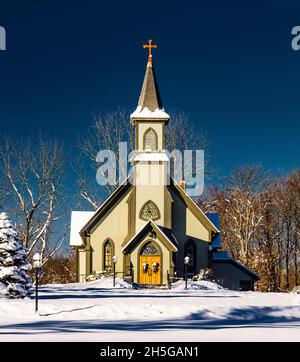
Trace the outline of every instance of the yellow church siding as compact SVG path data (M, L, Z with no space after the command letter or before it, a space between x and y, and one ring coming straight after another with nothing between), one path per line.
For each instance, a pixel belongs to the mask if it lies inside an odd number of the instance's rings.
M191 237L193 238L197 238L205 241L210 242L211 236L211 235L210 231L205 228L194 215L189 209L186 209L186 234Z
M117 257L116 272L123 272L123 266L124 260L121 245L128 235L128 227L129 223L128 214L129 216L128 210L129 206L128 202L131 194L131 192L125 197L101 220L96 225L91 232L90 240L92 251L92 271L103 271L103 262L104 258L103 253L103 246L105 241L110 238L114 245L114 253Z
M177 263L177 270L183 274L184 268L184 251L185 243L192 238L195 242L197 249L197 272L202 268L208 267L208 248L210 240L210 231L205 228L202 224L193 214L186 206L178 196L172 191L170 191L173 200L172 207L172 231L178 242L178 252L176 257Z
M150 187L155 186L160 186L161 188L160 192L163 192L164 187L167 183L168 179L167 172L167 165L162 163L153 161L151 164L146 162L141 163L141 162L137 163L134 167L134 171L135 183L136 186L143 186L141 187L148 186ZM149 188L149 192L151 191Z
M150 164L144 163L143 164L139 163L135 167L136 184L135 188L136 204L136 224L135 231L137 232L145 225L146 221L141 219L139 216L142 208L145 203L150 200L154 202L159 209L160 217L159 219L154 221L159 225L166 226L170 223L169 220L168 215L170 212L170 206L165 203L167 198L165 185L166 183L166 165L159 163L154 163Z
M170 229L172 228L172 206L173 200L170 193L167 188L166 186L164 189L164 226Z
M164 202L164 190L162 186L137 186L136 189L136 233L148 222L140 218L140 213L142 208L146 202L150 200L155 203L159 210L160 218L157 220L155 220L156 224L164 226L165 213Z
M211 230L204 226L195 215L173 191L169 191L171 192L171 196L173 200L172 211L172 216L173 228L174 232L178 234L185 235L188 237L200 239L210 243L211 239Z

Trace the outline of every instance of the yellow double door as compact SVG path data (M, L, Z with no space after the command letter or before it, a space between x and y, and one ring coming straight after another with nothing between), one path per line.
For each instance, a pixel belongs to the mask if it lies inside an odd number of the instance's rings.
M161 257L159 256L140 256L139 275L139 283L141 284L160 285L161 283Z

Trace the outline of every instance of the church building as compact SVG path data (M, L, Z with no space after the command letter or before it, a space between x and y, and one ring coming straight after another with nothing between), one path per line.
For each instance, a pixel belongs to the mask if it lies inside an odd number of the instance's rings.
M119 277L133 281L134 285L149 286L167 286L173 277L183 277L186 267L189 277L198 274L201 269L212 269L214 280L225 287L236 290L253 290L254 284L260 277L231 257L227 251L222 251L221 234L219 219L217 214L204 213L196 204L186 191L184 182L178 183L168 174L169 158L165 148L165 127L171 120L163 107L153 66L151 50L155 46L148 42L149 55L145 74L137 108L131 115L131 124L135 129L135 153L131 160L133 172L131 178L120 185L100 207L96 212L72 212L70 244L76 251L77 259L78 281L84 281L86 276L112 267L113 261L116 261L116 271Z

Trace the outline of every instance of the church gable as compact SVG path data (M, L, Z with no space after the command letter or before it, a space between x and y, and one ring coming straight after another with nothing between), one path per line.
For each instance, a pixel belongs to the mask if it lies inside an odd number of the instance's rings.
M171 230L159 226L150 220L132 239L128 241L128 242L124 247L122 251L126 254L131 253L136 249L140 248L144 241L148 241L153 240L157 242L159 241L166 248L171 251L177 251L177 241Z
M114 234L121 232L123 234L128 232L129 205L129 202L132 191L132 189L125 194L123 194L109 210L99 217L90 230L91 237L99 231L103 234L107 231Z
M122 194L110 208L102 215L99 212L98 218L94 220L93 227L90 228L89 233L84 236L86 250L91 252L93 254L91 269L97 271L101 271L106 269L111 266L112 256L117 256L120 264L123 258L122 249L122 244L126 239L128 240L130 236L130 221L129 202L133 189L129 188L126 193Z
M107 217L112 210L118 206L118 205L124 198L133 188L131 184L128 179L124 183L117 188L110 196L99 208L95 213L93 217L87 222L80 232L81 236L85 236L89 235L92 231L103 219Z
M173 198L177 200L186 207L186 212L185 219L190 220L190 224L194 227L199 227L199 222L203 228L209 233L209 241L212 233L219 234L220 232L216 225L215 226L212 222L205 214L195 203L185 191L182 187L177 184L175 180L170 177L170 182L169 189ZM173 219L177 216L173 215ZM180 217L184 217L181 214Z

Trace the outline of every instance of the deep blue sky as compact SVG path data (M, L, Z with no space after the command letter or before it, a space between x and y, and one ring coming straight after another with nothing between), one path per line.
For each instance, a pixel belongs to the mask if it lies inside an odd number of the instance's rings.
M160 46L154 52L154 62L164 105L167 111L185 111L197 130L203 129L211 141L212 165L225 175L237 164L262 163L266 169L289 170L299 166L300 101L300 53L291 49L291 28L300 24L300 1L279 0L199 1L57 1L0 1L0 24L7 30L7 51L0 53L0 133L8 132L14 135L36 135L39 131L64 140L68 147L74 144L77 134L85 131L91 122L91 113L95 110L111 110L117 107L133 110L136 106L146 65L147 55L141 46L150 37Z

